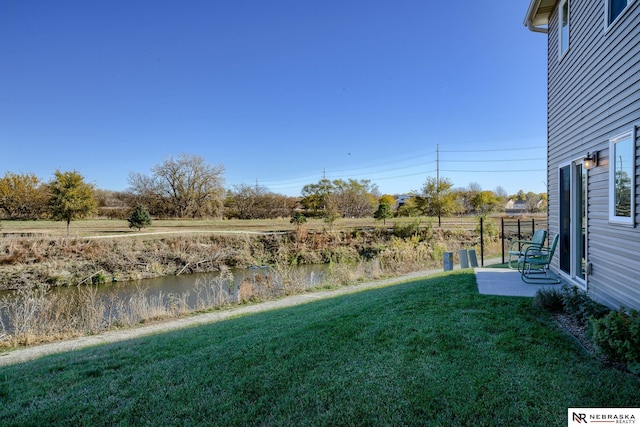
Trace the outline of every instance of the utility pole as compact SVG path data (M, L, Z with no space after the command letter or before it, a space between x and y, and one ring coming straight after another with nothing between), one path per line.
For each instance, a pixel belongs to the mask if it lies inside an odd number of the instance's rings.
M441 213L440 209L441 203L440 197L439 172L439 144L437 144L436 147L436 175L437 173L436 180L436 195L438 210L438 226L441 227Z
M436 183L437 187L436 188L438 192L439 190L439 144L437 144L436 147L436 175L437 173L436 179Z

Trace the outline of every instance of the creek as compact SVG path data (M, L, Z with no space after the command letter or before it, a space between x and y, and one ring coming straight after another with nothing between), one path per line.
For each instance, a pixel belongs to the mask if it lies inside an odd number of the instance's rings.
M201 273L162 277L132 281L67 287L54 287L42 293L25 294L19 291L0 291L0 337L3 331L13 333L15 323L9 312L16 313L15 307L25 305L19 310L21 318L27 310L37 311L47 306L46 301L77 300L85 304L90 301L104 313L103 323L110 324L123 318L144 319L145 315L180 313L249 301L255 298L264 299L278 297L294 291L301 291L321 285L328 269L328 265L301 265L281 267L257 267L245 269L234 269L223 272ZM137 310L146 313L131 315ZM39 305L32 302L40 299Z

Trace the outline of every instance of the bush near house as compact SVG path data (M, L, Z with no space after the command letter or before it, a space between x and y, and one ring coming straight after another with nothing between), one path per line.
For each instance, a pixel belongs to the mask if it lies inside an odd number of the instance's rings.
M565 286L560 289L544 289L537 292L534 302L538 305L557 314L563 314L570 318L585 333L580 337L576 336L581 342L584 338L591 341L585 347L593 346L595 351L611 362L624 365L630 371L636 375L640 374L640 312L636 310L628 311L623 307L618 310L611 310L607 307L593 300L582 290L574 286Z
M640 312L637 310L632 310L628 313L624 307L619 310L612 311L603 318L592 320L593 336L594 343L605 356L614 361L624 363L630 371L636 374L640 374Z

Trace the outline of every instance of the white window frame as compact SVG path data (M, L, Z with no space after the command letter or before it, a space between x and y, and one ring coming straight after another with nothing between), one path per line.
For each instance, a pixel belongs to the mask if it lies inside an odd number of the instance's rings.
M620 12L618 16L616 16L613 20L609 20L610 16L611 2L614 0L605 0L605 29L607 29L620 19L620 18L629 8L629 6L636 0L627 0L627 4L625 8Z
M611 138L609 141L609 152L610 156L609 173L609 222L616 224L635 226L635 181L636 163L635 159L636 155L636 137L634 128ZM616 177L616 164L617 160L616 151L616 144L627 140L631 139L631 152L624 154L630 156L629 174L630 176L630 216L620 216L616 215L615 205L616 197L615 187Z
M570 4L569 0L562 0L559 5L558 14L558 44L559 60L566 54L569 49L570 45ZM563 24L565 11L564 10L566 4L566 20L567 24L566 45L565 50L563 47L565 40L563 29Z

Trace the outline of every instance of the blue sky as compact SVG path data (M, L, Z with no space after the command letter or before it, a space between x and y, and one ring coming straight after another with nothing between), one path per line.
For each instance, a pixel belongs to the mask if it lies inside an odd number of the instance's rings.
M441 2L422 0L350 0L70 1L3 0L0 4L0 172L31 173L48 182L56 169L77 171L99 188L118 191L127 189L129 172L146 173L169 156L200 155L211 165L224 165L226 186L258 183L277 193L299 196L302 186L322 179L370 179L383 193L396 194L420 189L427 178L436 176L436 150L439 146L440 176L450 179L456 188L475 183L490 191L501 185L509 194L520 191L546 192L546 35L529 32L522 24L529 0Z

